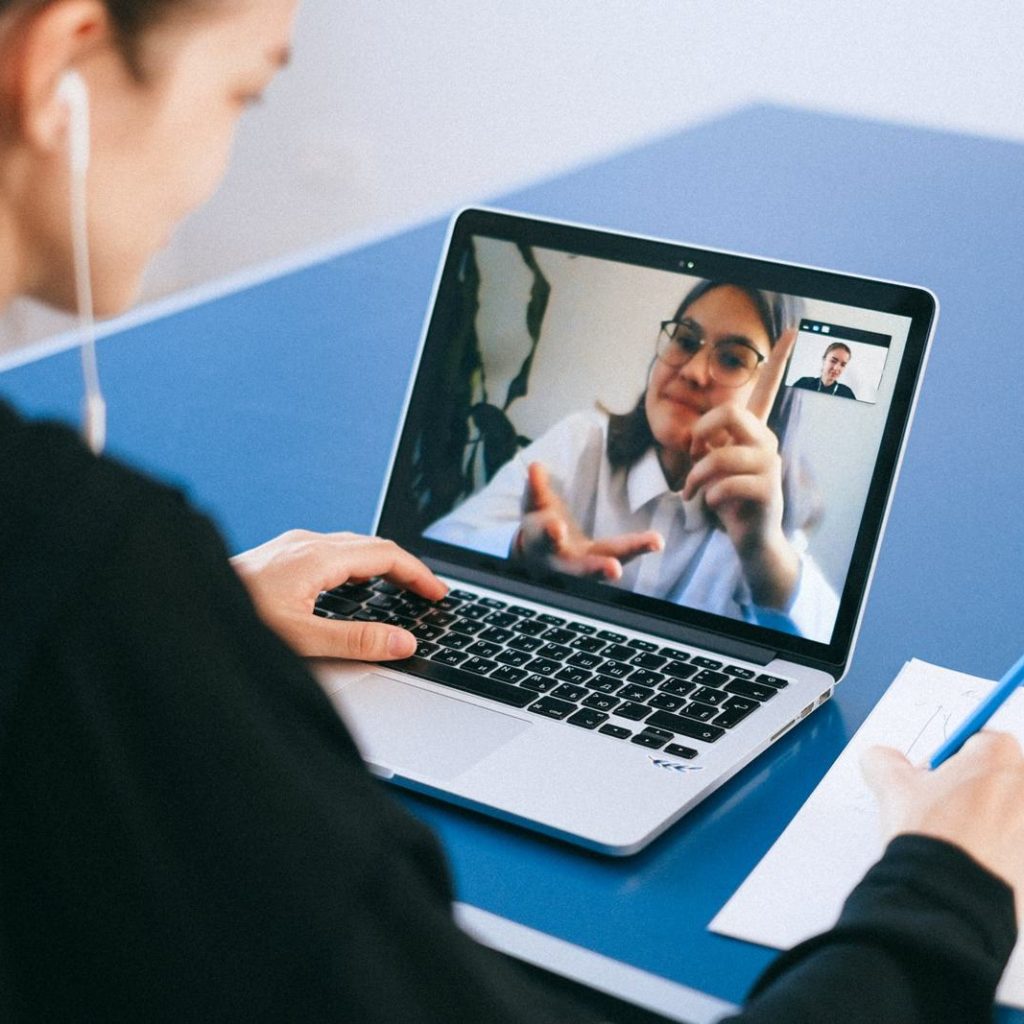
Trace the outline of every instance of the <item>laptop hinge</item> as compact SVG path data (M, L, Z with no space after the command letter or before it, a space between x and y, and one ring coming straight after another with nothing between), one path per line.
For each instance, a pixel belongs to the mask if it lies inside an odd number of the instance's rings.
M592 601L562 592L553 597L551 591L525 581L503 577L500 581L500 590L508 594L571 611L632 629L719 653L733 659L742 660L758 665L768 665L779 653L773 648L725 637L715 632L673 622L629 610ZM424 560L438 573L495 590L494 574L428 557Z

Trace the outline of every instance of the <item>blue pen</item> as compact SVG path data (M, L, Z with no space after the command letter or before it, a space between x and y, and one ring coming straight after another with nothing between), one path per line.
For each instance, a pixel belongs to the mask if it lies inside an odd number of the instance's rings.
M935 769L958 751L965 742L975 733L980 730L996 711L1024 680L1024 655L1018 662L1009 669L991 692L964 721L954 733L939 748L930 760L930 768Z

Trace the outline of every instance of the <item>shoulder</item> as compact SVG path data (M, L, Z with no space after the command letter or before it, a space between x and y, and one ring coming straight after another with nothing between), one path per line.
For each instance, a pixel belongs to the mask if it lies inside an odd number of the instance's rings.
M841 397L855 399L855 394L849 386L839 383L837 386L837 395Z
M814 389L816 386L817 378L811 377L802 377L791 385L793 387L805 389Z

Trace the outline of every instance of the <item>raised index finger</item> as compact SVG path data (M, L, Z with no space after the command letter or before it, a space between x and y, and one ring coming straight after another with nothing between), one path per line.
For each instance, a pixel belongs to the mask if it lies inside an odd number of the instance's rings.
M786 365L796 340L796 329L790 328L782 333L762 367L758 379L747 403L747 409L763 422L767 420L784 377Z

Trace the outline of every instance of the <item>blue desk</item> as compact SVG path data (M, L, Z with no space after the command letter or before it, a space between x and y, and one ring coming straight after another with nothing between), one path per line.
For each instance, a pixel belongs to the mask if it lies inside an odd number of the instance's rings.
M943 312L856 655L834 702L816 714L644 853L623 861L603 859L427 800L402 798L440 833L449 850L461 900L724 999L739 1001L772 952L707 933L706 924L771 845L902 665L911 655L994 679L1018 655L1024 631L1020 590L1024 433L1018 353L1019 299L1024 278L1024 147L1012 144L757 106L498 200L509 208L928 285L940 295ZM440 221L352 252L344 252L108 336L99 346L113 452L180 483L220 521L235 549L250 546L288 527L368 529L389 451L446 227ZM76 418L81 387L74 353L66 352L10 369L0 379L0 392L31 412ZM1003 1012L1000 1021L1024 1021L1024 1014Z

